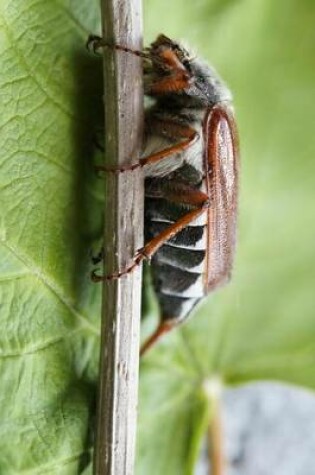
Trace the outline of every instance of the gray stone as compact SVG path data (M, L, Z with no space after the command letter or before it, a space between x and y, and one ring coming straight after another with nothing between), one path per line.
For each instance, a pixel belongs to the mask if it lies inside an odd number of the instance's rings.
M257 383L225 391L223 399L223 414L225 438L225 447L228 463L228 468L225 475L315 475L315 400L314 393L291 386L274 383ZM197 475L208 475L209 470L205 445L195 473Z

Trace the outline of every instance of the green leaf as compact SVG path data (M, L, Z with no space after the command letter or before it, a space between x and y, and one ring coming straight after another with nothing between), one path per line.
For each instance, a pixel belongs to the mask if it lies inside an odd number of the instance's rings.
M88 31L96 31L98 14L97 3L81 5L66 1L34 2L23 0L3 0L0 5L1 57L1 148L0 285L1 318L0 353L1 378L0 473L7 474L74 474L87 463L89 407L92 400L97 370L99 305L99 291L88 279L89 246L101 230L101 215L97 208L99 193L93 184L92 138L94 125L99 118L101 109L101 70L84 49Z

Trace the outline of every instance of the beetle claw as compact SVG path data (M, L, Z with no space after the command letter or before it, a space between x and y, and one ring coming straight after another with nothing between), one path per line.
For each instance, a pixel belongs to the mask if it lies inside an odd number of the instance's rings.
M97 274L95 270L94 269L91 273L91 278L92 282L96 283L101 281L104 280L104 277L98 274Z
M86 47L89 52L93 52L94 54L98 54L98 50L104 46L102 37L101 37L97 35L91 35L93 34L89 35L88 39L86 43Z

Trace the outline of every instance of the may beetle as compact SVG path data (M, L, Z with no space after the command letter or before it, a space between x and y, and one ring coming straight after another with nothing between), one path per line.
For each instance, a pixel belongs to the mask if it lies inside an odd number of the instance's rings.
M234 256L236 227L239 159L237 131L231 101L231 93L214 70L198 58L192 56L179 44L161 34L147 49L137 51L118 45L109 47L139 56L144 59L144 75L145 93L154 99L153 105L146 110L144 156L135 164L125 166L113 171L123 172L145 166L145 235L148 242L138 252L129 266L110 276L100 276L93 272L92 277L95 282L118 278L130 272L144 259L150 259L154 285L161 311L160 325L140 350L142 354L153 345L160 336L184 321L198 302L206 295L229 280ZM101 38L92 36L89 40L94 49L107 46ZM108 171L104 166L98 169Z

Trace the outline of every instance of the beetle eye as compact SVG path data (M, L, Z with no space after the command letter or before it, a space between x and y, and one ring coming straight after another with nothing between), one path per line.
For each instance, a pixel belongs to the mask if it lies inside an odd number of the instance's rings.
M191 65L189 60L188 59L184 59L183 61L182 59L182 63L185 68L189 71L191 71Z

